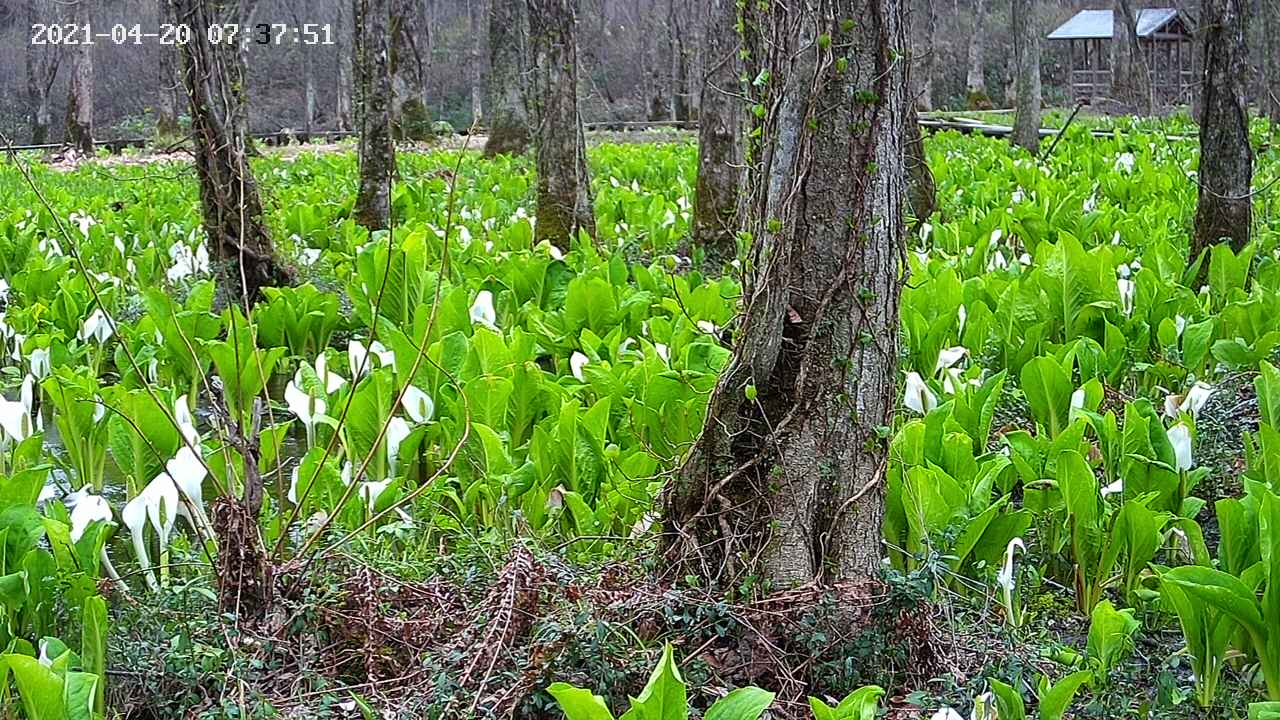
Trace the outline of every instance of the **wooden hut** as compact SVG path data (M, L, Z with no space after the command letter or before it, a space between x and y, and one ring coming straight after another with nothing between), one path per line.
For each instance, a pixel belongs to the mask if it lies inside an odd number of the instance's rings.
M1152 87L1158 101L1173 102L1184 96L1194 82L1193 21L1185 12L1171 8L1149 8L1136 11L1137 36L1152 80ZM1112 83L1111 48L1115 24L1112 10L1083 10L1048 35L1048 40L1069 42L1070 71L1068 84L1074 97L1083 101L1109 95Z

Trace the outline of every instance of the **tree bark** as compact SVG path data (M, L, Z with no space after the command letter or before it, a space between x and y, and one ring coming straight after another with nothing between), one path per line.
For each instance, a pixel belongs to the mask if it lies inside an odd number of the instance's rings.
M1152 99L1150 79L1146 62L1137 33L1136 15L1133 9L1131 0L1114 0L1113 15L1113 40L1111 44L1113 78L1112 97L1123 104L1147 114L1152 112Z
M1263 47L1262 72L1264 92L1259 101L1264 113L1274 125L1280 126L1280 0L1261 0L1261 17L1263 24Z
M919 110L924 111L932 110L934 106L933 93L933 83L936 64L937 13L936 6L936 0L924 0L924 38L923 47L914 53L914 57L920 59L912 65L919 68L916 78L919 88L916 105Z
M477 127L484 122L483 111L484 82L482 68L482 32L480 17L485 14L484 0L467 0L468 25L471 36L470 58L471 86L471 103L472 125Z
M985 59L986 29L985 25L986 7L985 0L975 0L974 9L974 24L969 40L967 56L968 66L966 81L967 102L970 109L990 109L992 105L987 90L985 79Z
M354 53L353 43L354 31L350 18L351 6L344 0L338 0L335 34L335 48L338 58L336 73L335 104L335 114L336 130L347 131L354 129L353 101L352 96L353 75L352 60Z
M696 575L708 586L736 589L753 577L777 589L813 581L865 581L879 573L886 442L877 428L890 424L895 400L906 185L903 140L908 110L904 0L801 0L785 3L748 3L743 7L747 49L769 73L767 82L752 85L753 102L766 109L748 135L745 227L753 234L752 265L757 269L744 293L745 305L733 357L711 396L704 429L664 497L663 556L676 576Z
M1039 32L1034 21L1034 8L1032 0L1012 0L1012 27L1014 43L1014 51L1016 98L1016 112L1011 141L1034 154L1039 150L1041 115L1041 92Z
M520 154L526 150L530 140L529 119L524 88L529 73L528 18L525 0L491 0L488 18L490 65L487 81L487 100L489 133L484 150L485 156L491 157L498 154Z
M904 165L908 178L908 207L913 218L919 223L928 219L936 209L936 185L927 161L927 155L924 147L923 136L919 123L918 114L912 110L903 124L904 132Z
M1226 238L1236 251L1249 242L1252 214L1250 191L1252 176L1252 150L1249 140L1245 80L1248 75L1247 28L1246 11L1243 0L1206 0L1204 22L1205 32L1203 85L1200 121L1201 159L1198 173L1199 194L1191 252L1192 261L1210 246Z
M537 133L537 219L534 242L545 240L567 249L580 230L595 236L594 210L585 150L585 139L577 102L578 70L576 39L576 0L527 0L531 45L536 67L534 98Z
M693 220L694 242L704 250L707 265L718 270L737 257L737 219L736 214L741 167L740 139L742 122L739 52L736 0L709 0L707 7L705 54L705 74L701 92L698 147L699 161Z
M221 264L227 290L248 305L257 301L262 287L284 285L291 281L291 273L277 260L270 235L263 220L263 211L255 179L248 163L246 147L247 115L244 103L244 71L239 50L231 44L211 44L207 39L210 24L234 22L238 4L235 0L171 0L175 20L190 27L191 41L180 45L183 81L188 97L195 147L194 157L199 183L205 232L210 240L211 253Z
M359 134L359 188L355 206L356 221L370 230L385 229L390 226L390 199L392 179L396 171L396 161L393 137L393 82L390 61L390 11L393 0L354 0L355 56L357 119Z
M158 45L158 89L156 105L156 135L161 138L173 138L179 135L181 131L178 118L180 80L178 68L178 49L172 46ZM158 0L157 5L159 22L171 25L174 24L172 10L168 0Z
M431 135L430 114L426 104L424 89L426 76L424 68L424 54L420 42L421 6L420 0L391 0L391 6L389 30L391 39L389 51L392 92L391 107L395 137L402 139L423 140Z
M52 121L50 102L51 89L56 77L60 62L60 53L54 48L28 43L25 50L26 60L26 77L28 101L31 112L30 121L31 143L38 145L46 144L49 139L49 132ZM24 7L26 14L25 27L29 28L35 23L47 21L48 15L37 10L37 0L25 0Z
M93 156L94 74L93 69L92 44L82 42L68 47L71 55L72 69L66 116L64 142L86 156ZM70 22L80 28L92 23L90 0L75 0L70 7Z

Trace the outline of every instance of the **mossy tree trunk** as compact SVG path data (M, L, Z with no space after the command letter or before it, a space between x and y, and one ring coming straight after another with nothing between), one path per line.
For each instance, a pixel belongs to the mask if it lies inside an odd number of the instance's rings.
M424 47L427 30L419 0L390 0L391 6L389 23L385 32L390 38L389 59L392 93L391 106L394 134L398 139L423 140L431 135L431 120L425 97L425 56Z
M1013 33L1016 97L1015 119L1011 139L1013 143L1026 149L1033 154L1039 150L1041 115L1041 97L1039 30L1036 26L1033 0L1012 0L1012 29Z
M486 84L488 129L489 133L483 153L491 157L498 154L520 154L526 150L530 141L530 125L524 89L530 74L528 18L525 0L491 0L488 17L490 66Z
M181 84L178 69L178 49L171 45L157 45L159 72L156 105L156 133L158 137L172 139L181 133L178 117L179 113L179 91ZM158 0L157 6L160 22L172 25L174 21L169 0Z
M921 47L913 52L913 67L920 69L914 77L919 87L915 106L922 111L928 111L934 108L933 83L936 64L937 13L936 4L937 0L923 0L923 14L924 40Z
M335 105L335 129L342 131L354 130L353 91L353 82L354 30L351 18L353 7L345 0L339 0L337 4L337 13L334 34L338 62L336 70Z
M741 101L739 50L736 0L708 0L705 43L705 73L701 91L698 147L699 161L693 220L694 242L703 249L708 265L718 270L737 257L737 216L738 192L741 175L741 130L744 110Z
M71 57L71 75L65 123L64 143L88 157L94 154L93 136L94 90L93 44L81 42L67 47ZM71 23L81 28L92 24L91 0L73 0L68 9Z
M744 309L733 356L710 398L705 427L664 496L664 557L675 577L696 576L709 586L739 589L754 577L777 589L816 581L865 581L879 573L887 443L881 428L891 423L895 397L907 186L903 142L908 102L904 0L800 0L788 3L748 4L743 9L748 61L768 70L768 81L752 88L765 112L748 134L745 226L754 236Z
M1191 247L1191 260L1213 244L1226 240L1237 250L1249 242L1251 229L1252 205L1250 193L1253 155L1249 139L1245 84L1249 68L1249 57L1246 44L1247 29L1245 0L1207 0L1204 4L1205 41L1204 50L1205 65L1200 113L1200 135L1201 155L1198 174L1199 185L1195 229Z
M967 48L967 67L966 84L967 102L970 109L990 109L992 105L987 89L985 77L986 21L986 0L974 0L973 25Z
M247 159L246 141L248 121L244 100L244 71L238 49L230 44L212 44L207 40L210 24L233 22L238 3L233 0L171 0L175 21L191 28L191 41L181 45L182 78L188 98L195 146L194 159L199 182L204 226L211 245L211 253L222 265L226 290L247 305L257 301L262 287L286 284L292 279L288 269L278 260L265 223L257 185Z
M536 68L533 96L537 152L537 218L534 242L545 240L566 249L581 229L594 237L595 231L594 209L585 150L585 139L577 99L578 71L576 36L577 0L527 0L531 46Z
M1263 91L1260 103L1265 115L1270 119L1273 125L1280 126L1280 0L1261 0L1261 18L1263 25L1263 48L1262 69Z
M917 112L911 109L903 126L904 167L908 178L908 207L913 218L919 222L926 221L936 209L936 184L927 161L922 132Z
M60 49L31 43L25 45L27 94L30 111L30 123L31 143L41 145L48 143L52 121L51 100L50 95L60 64ZM48 21L48 9L45 4L36 0L24 0L25 27L29 28L36 23Z
M355 220L370 230L384 229L390 226L390 200L392 181L397 168L393 135L393 83L390 62L390 15L392 0L354 0L356 97L359 138L359 187L355 207Z

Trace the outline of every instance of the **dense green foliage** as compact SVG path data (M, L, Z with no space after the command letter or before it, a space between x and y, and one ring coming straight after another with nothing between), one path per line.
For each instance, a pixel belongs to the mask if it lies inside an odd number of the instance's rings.
M735 279L703 277L685 247L696 153L680 144L599 147L592 154L601 237L564 250L533 244L528 161L434 153L404 158L394 200L395 231L370 236L350 220L355 160L344 154L256 160L274 236L303 279L297 287L271 290L249 316L218 293L200 233L194 185L180 166L85 166L69 174L36 167L37 197L15 167L0 168L0 261L4 381L15 399L0 402L0 532L5 534L0 590L8 615L2 656L31 718L55 685L70 717L100 709L107 613L96 583L113 576L133 593L169 592L178 578L204 575L217 549L206 506L241 487L248 473L227 428L260 428L258 470L267 482L263 534L278 559L314 557L356 540L424 554L487 538L528 538L580 558L614 558L655 526L655 497L702 425L707 395L726 361L740 289ZM943 569L943 592L996 603L1015 635L1040 615L1026 588L1063 587L1091 628L1075 659L1052 678L993 677L989 686L1002 716L1021 717L1026 697L1036 697L1041 718L1060 717L1081 688L1103 689L1148 626L1182 630L1200 704L1215 705L1225 669L1246 689L1232 697L1280 699L1280 426L1280 375L1267 363L1280 345L1280 225L1262 225L1252 246L1187 261L1187 227L1194 209L1195 144L1134 132L1096 139L1077 129L1042 163L994 141L942 134L927 145L942 209L919 224L908 248L909 281L902 300L904 410L891 428L885 533L892 573ZM1240 475L1196 461L1201 416L1211 411L1225 379L1259 372L1253 393L1260 411L1239 452ZM610 717L589 692L558 685L555 698ZM1259 188L1278 172L1273 149L1259 162ZM668 652L653 682L680 680ZM768 692L729 695L754 709ZM1261 194L1259 216L1271 218L1270 196Z

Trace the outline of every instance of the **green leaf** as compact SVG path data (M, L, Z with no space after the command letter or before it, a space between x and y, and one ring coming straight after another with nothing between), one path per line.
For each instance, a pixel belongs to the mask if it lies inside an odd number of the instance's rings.
M705 720L756 720L773 701L775 694L753 686L735 690L717 701L710 707L704 716Z
M1026 716L1025 705L1020 693L1012 687L996 679L989 679L988 681L995 697L997 710L997 717L1003 720L1025 720Z
M557 682L548 687L548 691L556 700L568 720L614 720L604 702L603 698L588 691L565 683Z
M1039 708L1039 720L1061 720L1079 688L1090 681L1092 674L1088 671L1079 671L1061 679L1046 691L1040 699Z
M1050 437L1056 437L1069 422L1071 396L1074 390L1069 374L1057 361L1049 357L1038 357L1029 361L1023 368L1021 374L1021 386L1035 418L1045 429Z
M673 646L669 643L664 646L663 655L645 687L638 697L632 699L630 709L618 720L686 720L688 713L687 694L686 687L675 665Z

